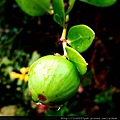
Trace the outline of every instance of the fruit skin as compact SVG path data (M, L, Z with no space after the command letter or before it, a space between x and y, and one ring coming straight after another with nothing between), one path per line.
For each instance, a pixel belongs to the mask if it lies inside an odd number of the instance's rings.
M32 95L32 99L35 101L39 101L39 102L44 104L50 107L58 106L62 104L74 96L77 91L80 84L80 81L79 74L76 68L71 62L64 58L60 56L47 55L47 56L42 57L32 64L29 71L28 76L28 86L30 91Z

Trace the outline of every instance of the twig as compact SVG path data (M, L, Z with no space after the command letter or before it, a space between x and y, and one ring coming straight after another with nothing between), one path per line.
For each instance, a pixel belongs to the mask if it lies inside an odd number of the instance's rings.
M65 25L64 23L62 34L60 40L61 41L62 41L63 50L64 52L64 56L68 56L67 55L65 48L66 44L67 46L66 38L67 28L69 19L69 15L67 15L66 18Z

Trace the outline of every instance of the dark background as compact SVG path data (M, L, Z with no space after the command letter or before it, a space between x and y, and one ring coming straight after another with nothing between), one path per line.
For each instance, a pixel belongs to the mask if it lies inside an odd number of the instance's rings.
M23 91L15 92L17 80L10 82L8 73L7 76L4 71L8 68L6 67L11 65L0 64L0 83L1 105L0 104L1 110L3 106L17 104L19 103L22 104L22 109L28 110L27 115L31 113L34 115L80 115L87 115L91 116L95 115L104 116L119 116L120 106L120 72L119 67L120 69L120 28L120 1L118 0L115 4L109 7L104 8L96 7L76 0L74 7L70 13L70 18L69 22L68 29L75 25L82 24L86 24L94 30L96 36L94 41L88 50L83 53L81 53L88 63L88 71L85 75L81 77L81 83L84 89L80 94L79 92L58 112L49 112L40 114L37 110L30 107L30 99L26 105L24 98L21 98ZM13 66L13 70L17 70L22 67L27 65L33 52L36 51L42 56L50 54L58 53L63 54L62 47L59 43L59 39L62 32L62 28L58 24L54 22L53 17L47 14L43 16L39 17L32 17L26 14L16 5L15 1L11 0L7 0L0 8L0 60L6 56L10 61L14 62ZM13 87L7 91L6 87L8 84ZM7 34L6 30L10 30ZM21 53L24 51L24 55ZM18 65L20 67L15 67Z

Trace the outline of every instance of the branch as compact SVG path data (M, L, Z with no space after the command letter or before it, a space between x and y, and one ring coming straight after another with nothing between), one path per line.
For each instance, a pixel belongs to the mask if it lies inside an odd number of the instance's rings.
M66 16L65 25L64 23L62 34L60 40L62 43L64 54L64 56L68 56L67 55L65 48L66 44L67 46L66 38L67 28L69 19L69 15Z

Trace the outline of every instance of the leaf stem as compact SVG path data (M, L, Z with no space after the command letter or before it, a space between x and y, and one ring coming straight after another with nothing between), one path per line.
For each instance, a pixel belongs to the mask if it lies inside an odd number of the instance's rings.
M64 54L65 58L67 55L67 51L66 53L65 46L68 44L65 42L62 43L63 47Z
M62 40L62 44L63 48L64 56L67 56L67 51L66 53L65 46L67 45L66 38L67 28L69 19L69 15L67 15L65 21L65 25L64 23L62 34L60 40L61 42Z

